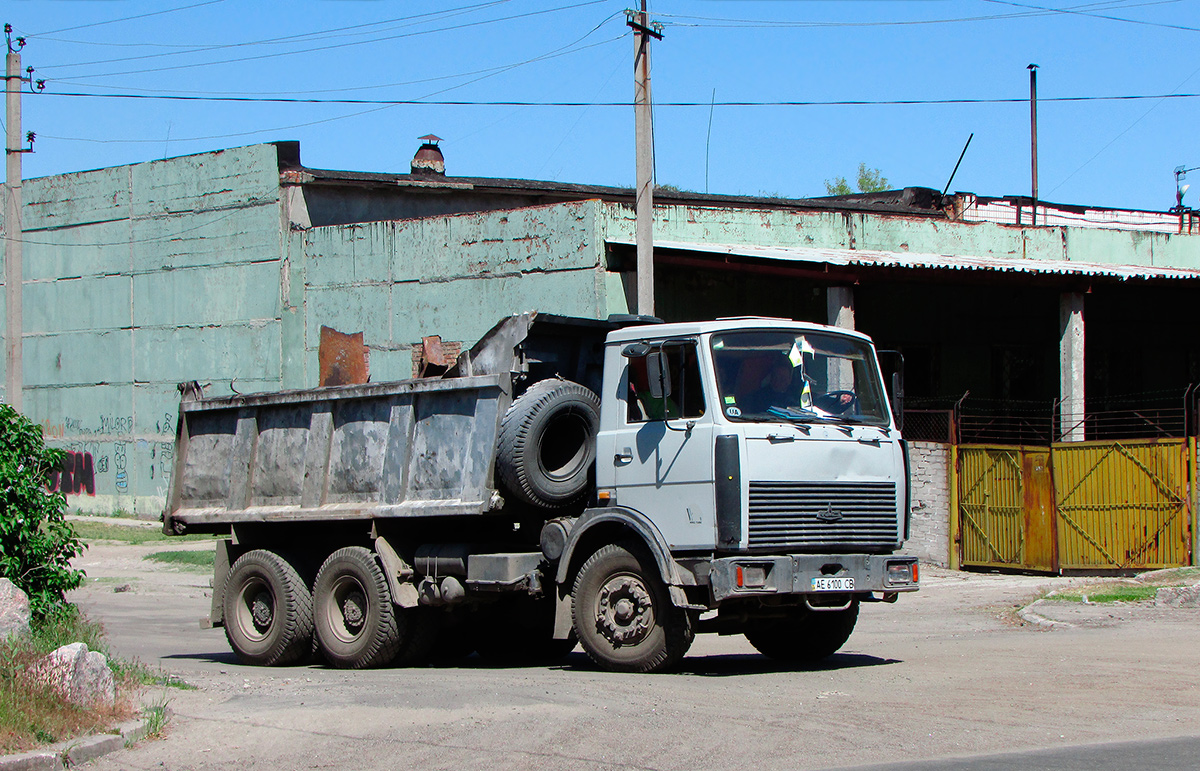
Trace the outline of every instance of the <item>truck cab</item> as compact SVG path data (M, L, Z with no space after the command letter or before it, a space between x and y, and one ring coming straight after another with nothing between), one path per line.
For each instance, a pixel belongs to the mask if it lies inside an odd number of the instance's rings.
M890 410L873 344L861 333L780 319L740 318L705 322L629 327L607 335L595 467L598 511L616 511L654 534L645 544L670 554L675 606L718 613L708 622L699 614L689 622L694 629L746 634L760 650L786 658L818 658L839 648L852 629L860 601L891 600L918 587L917 559L897 554L908 532L907 452ZM576 597L576 629L586 648L612 646L598 655L610 655L631 644L617 617L605 620L598 610L598 626L618 630L593 641L579 623L580 598Z

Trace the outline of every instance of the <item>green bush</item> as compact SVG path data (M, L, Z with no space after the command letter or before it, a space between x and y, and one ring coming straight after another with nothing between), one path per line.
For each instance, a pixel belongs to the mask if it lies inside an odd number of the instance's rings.
M65 603L64 592L78 587L83 579L83 571L71 568L70 561L85 548L65 520L65 499L62 493L49 491L50 474L63 463L64 452L45 446L41 428L6 404L0 404L0 576L8 578L28 595L34 619L41 619L55 612Z

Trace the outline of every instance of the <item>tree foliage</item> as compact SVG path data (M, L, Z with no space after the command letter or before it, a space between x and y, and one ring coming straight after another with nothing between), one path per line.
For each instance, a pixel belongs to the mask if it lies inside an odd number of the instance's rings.
M870 193L888 190L890 186L889 180L882 176L881 170L877 168L873 169L867 167L865 163L860 163L858 168L857 183L857 193ZM850 195L854 193L845 177L837 177L824 182L828 195Z
M84 572L70 567L70 560L82 552L84 546L65 519L65 499L62 492L49 492L50 474L62 465L64 455L62 451L46 447L40 428L6 404L0 404L0 575L9 579L28 595L34 618L43 618L65 604L64 592L80 586Z

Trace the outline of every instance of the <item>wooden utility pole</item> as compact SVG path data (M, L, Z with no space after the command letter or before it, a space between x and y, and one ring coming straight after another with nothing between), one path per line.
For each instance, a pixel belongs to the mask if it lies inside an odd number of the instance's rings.
M637 314L654 315L653 207L654 165L650 73L650 38L661 40L661 24L649 25L646 0L641 0L641 12L627 11L627 23L635 32L635 97L636 187L636 241Z
M4 223L5 234L6 362L6 401L18 412L22 411L23 382L22 309L23 266L21 211L22 202L21 93L22 84L26 79L21 76L21 50L24 39L18 38L15 47L11 35L11 26L5 25L7 47L6 66L6 173Z

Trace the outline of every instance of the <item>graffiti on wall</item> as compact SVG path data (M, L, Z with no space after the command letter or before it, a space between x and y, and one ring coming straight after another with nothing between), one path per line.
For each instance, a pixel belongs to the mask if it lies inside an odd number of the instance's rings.
M65 494L86 494L93 497L96 493L95 478L95 470L92 453L88 452L82 452L67 451L60 469L52 472L50 477L49 488L52 492L56 491Z
M70 496L125 495L168 495L174 468L174 435L176 431L177 416L163 412L153 423L143 427L143 438L136 435L137 426L142 426L142 420L126 416L101 414L90 420L65 417L41 421L43 436L55 446L66 452L62 465L52 473L47 489Z

